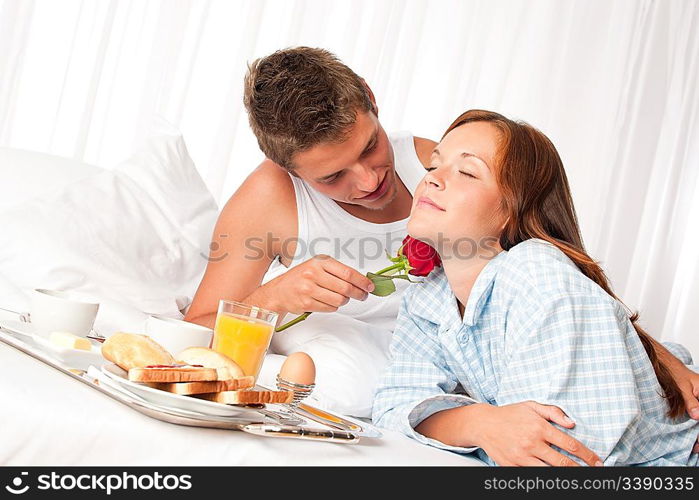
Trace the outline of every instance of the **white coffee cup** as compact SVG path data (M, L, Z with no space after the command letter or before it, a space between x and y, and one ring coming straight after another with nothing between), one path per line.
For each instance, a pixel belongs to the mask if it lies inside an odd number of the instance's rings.
M162 346L174 356L186 348L195 346L202 347L209 347L213 334L213 330L200 325L159 315L152 315L146 320L145 333Z
M99 307L99 303L92 303L81 299L73 292L42 289L33 289L30 295L30 320L35 332L42 336L47 336L54 331L60 331L69 332L79 336L86 336L91 332Z

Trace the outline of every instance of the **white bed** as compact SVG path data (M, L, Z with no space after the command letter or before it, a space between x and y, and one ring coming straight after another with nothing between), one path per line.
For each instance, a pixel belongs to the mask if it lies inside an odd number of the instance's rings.
M357 444L341 444L305 441L294 439L260 437L237 431L181 426L164 422L145 416L31 357L0 342L0 365L2 369L0 380L0 393L3 397L3 424L0 428L0 465L148 465L152 466L215 465L450 465L458 466L484 465L476 459L424 446L402 435L387 431L381 439L364 438Z
M180 136L171 129L160 129L131 159L110 170L48 155L0 148L0 184L4 189L0 201L0 308L27 311L27 291L32 288L70 289L101 301L95 329L107 336L117 330L138 331L149 312L177 317L187 305L201 277L218 208L199 177ZM147 417L14 348L0 342L0 393L3 398L3 423L0 427L0 465L459 465L484 465L477 459L427 447L394 432L386 432L381 439L364 438L354 445L255 436L239 431L180 426Z

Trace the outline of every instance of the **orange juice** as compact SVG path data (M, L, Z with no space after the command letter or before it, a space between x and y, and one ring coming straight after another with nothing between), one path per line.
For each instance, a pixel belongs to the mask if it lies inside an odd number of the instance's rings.
M273 326L267 322L236 314L219 313L215 324L212 349L226 355L235 361L242 369L246 375L257 378L264 359L265 354L269 346L273 332Z

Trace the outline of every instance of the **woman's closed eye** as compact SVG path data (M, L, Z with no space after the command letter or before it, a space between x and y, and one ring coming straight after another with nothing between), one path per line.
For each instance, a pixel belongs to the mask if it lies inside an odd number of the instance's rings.
M460 171L458 171L462 174L472 178L477 179L477 177L471 173L470 172ZM430 166L432 167L426 167L426 171L429 172L430 172L436 169L438 167L434 167Z

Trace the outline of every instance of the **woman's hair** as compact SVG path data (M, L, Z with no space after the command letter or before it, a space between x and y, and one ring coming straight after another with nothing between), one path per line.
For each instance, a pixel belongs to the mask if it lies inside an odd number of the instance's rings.
M596 283L615 299L619 300L613 292L604 271L585 251L567 178L560 156L551 141L541 132L527 123L513 121L497 113L481 110L469 110L457 118L449 127L444 135L464 124L471 122L489 122L498 129L501 137L496 160L498 167L496 177L502 196L502 209L507 220L499 240L502 249L507 250L525 240L537 238L550 242L567 255L585 275ZM630 319L643 345L655 372L669 407L668 416L677 418L684 412L683 399L680 390L667 367L660 360L648 334L637 323L639 313L634 313Z

